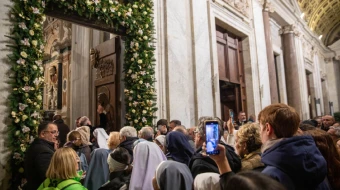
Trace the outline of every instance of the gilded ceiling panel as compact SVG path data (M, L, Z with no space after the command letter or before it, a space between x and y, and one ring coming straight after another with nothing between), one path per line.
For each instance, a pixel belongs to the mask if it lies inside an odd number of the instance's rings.
M323 35L322 41L328 46L333 43L337 39L336 34L340 32L340 0L297 0L299 5L301 9L305 14L305 18L310 28L314 32L319 35Z

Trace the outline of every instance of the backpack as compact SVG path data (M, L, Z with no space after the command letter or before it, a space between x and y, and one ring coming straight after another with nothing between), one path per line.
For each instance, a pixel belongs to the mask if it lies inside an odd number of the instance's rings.
M72 179L68 179L60 182L61 183L55 184L53 182L51 183L50 179L47 178L43 183L43 189L41 190L63 190L70 186L76 184L80 184L81 186L81 183L77 181Z

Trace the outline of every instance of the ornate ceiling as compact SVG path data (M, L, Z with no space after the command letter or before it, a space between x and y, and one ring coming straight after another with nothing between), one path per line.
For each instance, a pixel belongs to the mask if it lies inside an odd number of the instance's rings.
M328 46L340 39L340 0L297 0L299 5L301 9L305 14L305 18L308 24L312 31L319 35L323 35L322 40L326 46Z

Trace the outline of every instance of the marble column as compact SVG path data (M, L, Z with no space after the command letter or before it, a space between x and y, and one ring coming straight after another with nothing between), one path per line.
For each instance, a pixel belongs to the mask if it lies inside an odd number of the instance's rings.
M294 25L288 25L283 27L280 31L281 36L282 35L284 59L285 74L287 93L288 106L289 105L295 108L297 112L301 115L302 113L301 97L300 86L301 85L299 79L299 71L297 59L294 35L295 29Z
M274 54L272 44L271 33L269 12L271 12L271 4L267 1L265 1L263 7L263 12L262 10L263 15L264 31L266 44L267 60L269 76L270 93L271 97L271 103L278 103L279 101L278 89L277 84L277 79L276 75L277 75L275 67Z

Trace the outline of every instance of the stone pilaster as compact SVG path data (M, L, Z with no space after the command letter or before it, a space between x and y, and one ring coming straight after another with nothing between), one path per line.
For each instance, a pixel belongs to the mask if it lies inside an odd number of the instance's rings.
M270 91L271 99L271 103L277 103L279 102L279 98L277 82L277 75L275 67L275 63L271 36L270 19L269 12L273 11L272 7L270 2L266 0L263 5L263 12L262 10L263 16L264 30L266 45L267 60L269 76Z

